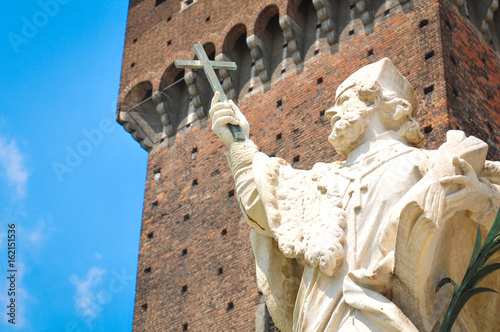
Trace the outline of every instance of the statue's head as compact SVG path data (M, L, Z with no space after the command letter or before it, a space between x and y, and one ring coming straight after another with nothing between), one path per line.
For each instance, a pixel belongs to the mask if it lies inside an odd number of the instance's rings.
M368 133L384 131L395 131L401 139L414 146L420 146L423 142L423 137L413 116L417 113L418 105L415 92L404 76L399 73L387 57L377 62L364 67L357 71L345 80L337 89L334 107L324 113L331 120L332 130L329 140L339 154L345 157L367 139Z

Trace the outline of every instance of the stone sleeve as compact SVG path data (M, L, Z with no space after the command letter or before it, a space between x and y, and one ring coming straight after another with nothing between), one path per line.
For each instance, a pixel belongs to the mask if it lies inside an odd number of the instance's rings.
M231 170L235 183L236 192L239 204L247 222L252 229L261 234L268 236L273 236L268 224L264 206L262 202L256 185L252 167L254 155L259 151L254 142L248 140L242 143L236 142L231 145L229 153L227 155Z

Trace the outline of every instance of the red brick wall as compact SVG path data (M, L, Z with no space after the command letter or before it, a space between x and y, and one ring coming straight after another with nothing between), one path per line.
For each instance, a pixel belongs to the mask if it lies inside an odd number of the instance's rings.
M451 119L451 128L463 130L467 135L473 135L487 142L490 148L488 158L495 160L500 159L499 137L500 109L500 60L496 52L488 45L486 40L460 15L452 9L452 5L444 0L441 12L443 37L446 86L448 101L449 112Z
M438 148L451 124L485 139L496 140L484 126L488 119L499 120L497 84L499 72L497 56L461 18L454 14L449 5L428 0L416 2L409 8L394 7L387 17L379 13L372 26L365 29L359 19L343 30L338 44L332 48L324 46L318 55L309 55L303 68L298 70L291 68L265 91L259 89L240 99L240 106L251 124L251 137L264 152L281 157L292 163L294 156L301 156L295 167L308 169L316 162L339 159L327 141L330 126L321 112L332 106L336 88L341 81L360 67L387 56L415 87L420 104L418 122L426 131L426 148ZM136 302L134 316L134 331L182 331L184 323L193 331L253 331L255 326L255 307L261 300L255 284L255 268L248 237L249 230L242 218L235 197L227 197L234 186L223 153L225 149L210 130L210 123L205 120L193 122L189 128L177 136L154 147L149 156L139 255ZM120 102L134 85L144 80L150 80L156 90L164 70L176 59L194 58L193 43L213 42L219 55L226 35L233 26L242 22L251 36L258 15L266 5L257 0L237 1L200 1L181 13L179 1L168 1L154 9L154 0L144 0L130 7L122 70ZM282 17L286 12L288 1L265 1L276 4ZM450 91L454 85L461 101L454 101ZM450 64L450 53L455 55L457 66ZM433 91L424 96L424 89L431 86ZM444 20L449 20L453 28L449 31ZM160 170L159 180L154 179L155 170ZM233 302L234 308L228 311L228 302ZM191 155L193 148L198 148L196 156ZM354 28L355 32L351 37L347 32ZM167 46L166 40L172 40L172 46ZM481 59L481 53L487 59L485 64ZM227 230L227 235L220 235L223 229ZM188 287L186 292L181 292L184 285ZM432 50L434 55L425 60ZM373 56L367 56L372 48ZM282 107L276 107L279 99ZM150 267L152 272L143 271Z

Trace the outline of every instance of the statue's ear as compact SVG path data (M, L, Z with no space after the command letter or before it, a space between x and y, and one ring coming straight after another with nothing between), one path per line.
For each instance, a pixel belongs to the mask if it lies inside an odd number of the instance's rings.
M406 100L405 99L397 98L395 101L393 111L389 113L391 116L392 120L396 121L400 121L401 120L410 114L411 114L412 107L410 103Z

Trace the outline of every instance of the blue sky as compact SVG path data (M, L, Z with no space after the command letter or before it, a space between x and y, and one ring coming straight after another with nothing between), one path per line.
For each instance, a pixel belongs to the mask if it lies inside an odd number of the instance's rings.
M132 324L138 246L146 170L147 154L115 120L128 0L27 0L20 2L10 2L2 11L0 23L0 248L0 308L0 331L130 331ZM9 303L7 272L7 233L9 224L16 224L16 325L8 324L7 307Z

